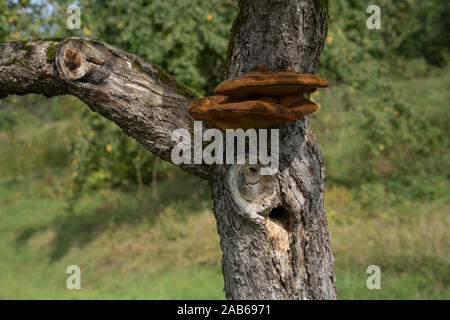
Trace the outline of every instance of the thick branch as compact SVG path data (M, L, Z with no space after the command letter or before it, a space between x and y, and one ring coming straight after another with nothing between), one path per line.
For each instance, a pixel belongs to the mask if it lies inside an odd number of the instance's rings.
M159 68L146 62L137 56L99 41L77 38L72 38L61 42L53 41L42 41L14 42L0 44L0 99L12 94L40 93L49 96L71 94L81 99L94 111L114 122L128 135L133 137L147 149L163 159L170 161L171 150L175 143L171 141L171 135L174 130L182 128L192 131L192 118L187 114L188 100L197 97L194 93L179 83ZM181 168L204 179L208 178L209 170L207 166L181 164Z

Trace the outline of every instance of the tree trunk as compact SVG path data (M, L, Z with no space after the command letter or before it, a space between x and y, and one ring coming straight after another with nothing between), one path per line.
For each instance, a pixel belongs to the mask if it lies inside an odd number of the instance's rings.
M247 175L259 175L247 165L215 166L212 184L215 205L214 209L223 252L222 264L225 283L225 291L228 299L336 299L335 279L326 211L324 205L324 163L321 149L309 126L308 118L304 118L280 127L280 168L275 177L261 176L257 187L246 185ZM264 64L276 72L289 68L298 72L315 73L327 33L326 8L311 0L300 1L296 0L248 0L240 2L240 10L233 26L228 54L227 77L239 77L257 64Z
M226 296L230 299L335 299L334 274L326 212L323 199L324 177L323 155L319 145L309 127L308 119L304 118L280 127L279 172L273 176L259 176L259 166L231 165L180 164L181 169L211 182L214 200L214 209L223 252L222 261ZM78 97L92 109L115 123L147 149L163 159L170 161L172 148L177 143L171 140L171 133L176 129L184 128L193 135L193 120L186 111L190 100L197 97L162 70L134 55L99 41L71 38L61 42L52 40L25 41L0 44L0 98L13 94L41 93L47 96L70 94ZM298 72L313 73L317 68L327 29L325 0L240 0L240 9L234 24L228 52L227 77L240 76L257 64L263 64L275 71L290 68Z

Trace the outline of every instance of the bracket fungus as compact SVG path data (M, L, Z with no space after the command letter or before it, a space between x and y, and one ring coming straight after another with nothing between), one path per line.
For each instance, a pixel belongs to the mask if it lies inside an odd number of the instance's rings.
M263 65L258 65L242 77L229 79L222 82L215 90L216 95L192 101L189 107L189 113L194 119L205 120L222 130L230 129L267 128L298 119L314 112L318 109L318 105L303 96L304 94L313 92L318 88L328 87L328 82L319 76L295 72L290 70L275 72Z

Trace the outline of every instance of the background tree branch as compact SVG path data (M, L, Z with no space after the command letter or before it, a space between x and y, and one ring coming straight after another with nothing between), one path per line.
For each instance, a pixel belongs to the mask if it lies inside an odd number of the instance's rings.
M171 132L182 127L192 132L193 122L187 111L189 100L198 96L158 67L147 62L135 55L102 42L83 38L71 38L60 42L51 40L21 41L0 44L0 97L3 98L10 94L40 93L48 97L65 94L70 94L79 98L94 111L117 124L125 133L138 141L147 149L164 160L170 161L171 150L175 143L171 141ZM180 164L182 169L203 179L208 179L210 169L205 165L194 165Z

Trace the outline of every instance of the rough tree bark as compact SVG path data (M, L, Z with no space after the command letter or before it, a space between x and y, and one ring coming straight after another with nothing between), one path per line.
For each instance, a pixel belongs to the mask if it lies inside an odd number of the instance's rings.
M246 181L255 182L247 177L258 174L248 166L215 167L213 189L216 216L223 254L222 262L227 298L236 299L335 299L336 294L327 218L323 197L324 181L324 167L322 151L309 126L308 118L304 118L280 127L280 172L273 178L265 177L260 180L258 189L252 184L250 193ZM269 1L250 1L241 1L241 7L233 27L233 36L229 46L227 72L228 77L240 76L256 64L264 64L276 72L289 68L299 72L314 73L318 65L327 30L327 13L321 2L289 0ZM239 190L232 193L230 189Z
M259 176L259 165L180 165L183 169L211 183L214 200L214 210L223 252L222 262L226 296L230 299L336 299L336 293L327 217L323 199L324 167L322 151L309 126L308 118L304 118L280 127L280 168L276 176ZM193 133L193 120L187 113L188 102L196 96L160 69L134 55L101 42L87 39L72 38L61 42L51 41L16 42L0 44L0 98L13 94L40 93L48 96L71 94L81 99L93 110L113 121L150 151L170 162L170 152L175 143L170 138L173 130L184 127ZM227 56L227 77L239 76L258 64L266 65L276 72L288 68L300 72L315 73L327 31L325 0L245 0L240 2L238 15L234 23Z

